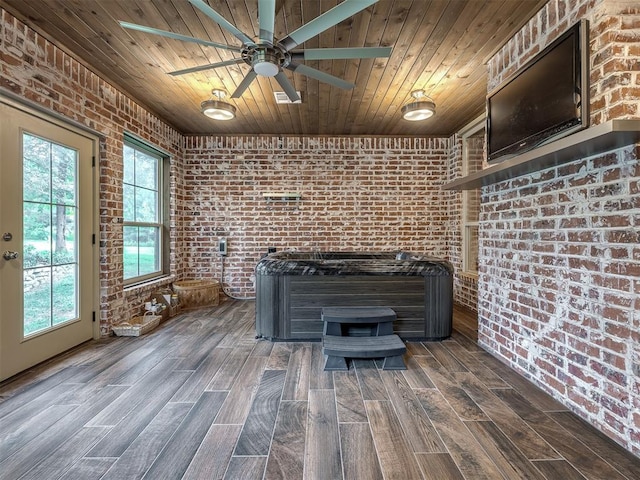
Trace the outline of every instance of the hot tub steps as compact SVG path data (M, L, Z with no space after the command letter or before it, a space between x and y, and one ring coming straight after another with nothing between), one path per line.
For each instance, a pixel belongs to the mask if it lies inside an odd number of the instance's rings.
M345 358L384 358L383 369L388 370L406 369L402 355L406 352L406 347L401 338L393 333L393 321L397 319L395 311L387 307L326 307L321 310L324 323L323 338L323 353L327 356L324 370L349 370Z
M327 335L323 339L323 352L327 357L324 368L324 370L349 370L345 358L380 358L384 357L383 370L402 370L406 369L402 355L406 352L406 346L399 336L394 334L390 335L363 337L347 337Z

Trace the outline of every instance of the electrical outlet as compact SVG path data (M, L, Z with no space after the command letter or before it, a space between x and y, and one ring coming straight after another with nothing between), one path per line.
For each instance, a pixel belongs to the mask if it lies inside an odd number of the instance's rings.
M227 254L227 241L226 237L223 237L219 238L219 254L222 256L226 256Z

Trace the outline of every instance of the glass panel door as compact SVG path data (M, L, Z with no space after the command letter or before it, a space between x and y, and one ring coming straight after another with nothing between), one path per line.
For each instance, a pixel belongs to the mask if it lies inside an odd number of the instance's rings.
M78 318L77 284L78 280L78 257L76 245L77 219L77 178L78 154L76 150L27 133L23 133L23 272L24 294L23 333L25 337L42 332Z
M98 335L93 313L97 305L97 282L95 277L96 247L93 243L96 217L94 195L96 183L92 161L98 143L96 138L0 96L0 371L0 381L16 374Z

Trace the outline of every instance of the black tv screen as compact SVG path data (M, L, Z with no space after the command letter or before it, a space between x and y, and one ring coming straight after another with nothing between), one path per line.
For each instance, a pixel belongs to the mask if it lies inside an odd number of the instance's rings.
M525 152L550 141L587 127L589 119L588 67L589 63L588 26L587 21L581 20L536 56L511 78L491 92L487 98L487 161L495 163Z

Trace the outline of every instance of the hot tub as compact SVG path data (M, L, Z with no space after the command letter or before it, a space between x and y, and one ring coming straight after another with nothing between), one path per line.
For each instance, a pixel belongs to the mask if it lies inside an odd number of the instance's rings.
M320 340L322 335L321 308L332 306L387 306L396 311L397 320L394 324L394 332L405 340L440 340L451 336L453 301L453 269L449 261L403 252L376 253L360 252L283 252L271 254L260 260L256 267L256 335L272 340Z

